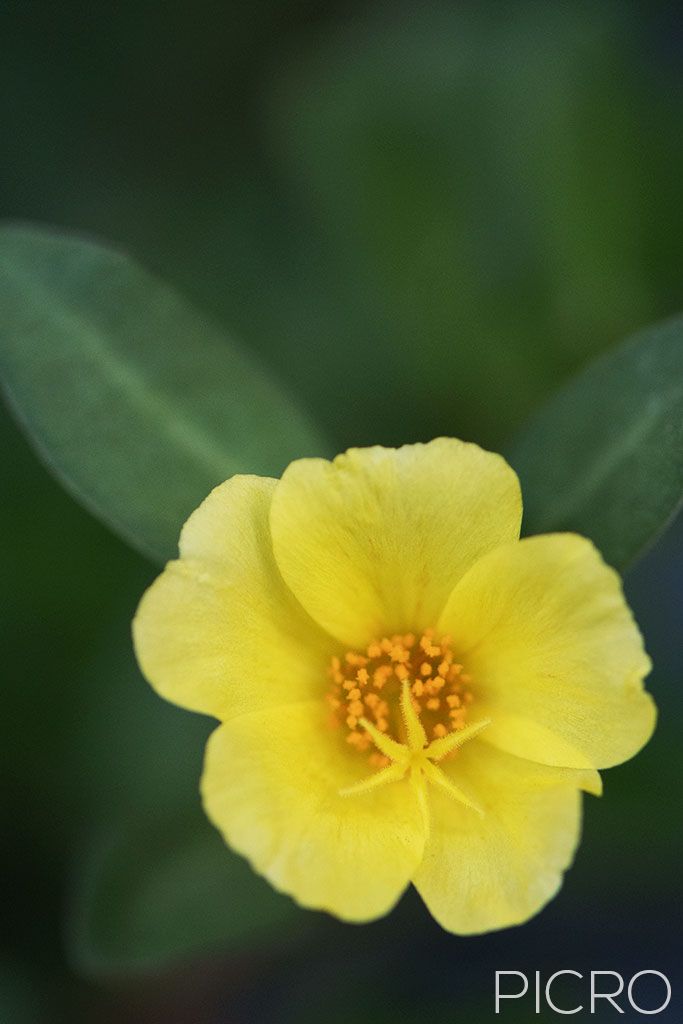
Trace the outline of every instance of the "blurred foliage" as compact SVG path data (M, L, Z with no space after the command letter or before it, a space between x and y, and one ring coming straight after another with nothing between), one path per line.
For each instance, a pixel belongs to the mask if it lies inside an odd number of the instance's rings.
M141 678L131 649L121 648L121 634L127 634L128 621L120 616L113 638L88 667L79 717L70 737L67 770L70 791L77 794L84 827L66 907L67 950L77 970L97 976L148 973L205 952L253 950L268 940L291 943L311 929L317 915L304 913L288 898L278 894L239 857L229 851L202 811L198 790L204 746L215 722L199 716L181 713L159 700Z
M162 564L176 554L180 526L213 488L236 472L278 476L294 457L334 453L294 399L269 374L168 288L124 255L73 235L38 228L0 228L0 370L10 406L48 468L84 505L134 547ZM666 528L683 502L683 317L646 328L593 363L556 393L524 428L510 453L523 485L526 533L575 530L593 539L608 562L621 571Z
M618 7L533 4L506 7L459 5L432 8L428 20L409 10L401 17L383 11L360 28L355 24L293 64L276 99L275 127L293 179L310 196L348 274L351 268L355 301L375 322L378 361L360 369L358 388L403 432L406 418L395 420L398 403L412 426L432 434L455 429L495 441L557 377L591 351L648 319L673 296L650 285L642 230L656 200L669 228L672 206L650 192L650 170L670 159L670 152L648 144L640 132L653 114L638 94L639 82L628 75L630 18Z
M10 958L0 964L0 1021L15 1024L36 1024L47 1019L50 1012L45 996L41 991L39 981L23 965L19 965Z
M622 571L672 522L683 502L683 316L646 328L587 367L549 400L527 424L509 451L512 464L520 476L524 498L524 531L530 534L572 529L591 538L609 564Z
M681 83L665 13L650 5L513 3L505 9L474 4L320 9L313 5L258 4L258 14L235 9L223 22L209 5L186 25L179 12L159 20L152 7L98 14L95 25L65 14L55 37L50 12L42 12L27 43L38 75L21 74L15 53L3 71L14 68L25 100L19 119L13 103L8 133L19 174L9 185L9 212L97 232L123 245L218 316L273 364L338 443L391 442L452 432L498 445L541 395L587 356L635 328L673 313L679 302L677 239L683 218L678 193L683 141L675 128L681 114ZM46 95L51 72L61 87ZM46 153L53 171L46 187Z
M127 249L241 338L318 418L338 450L351 443L395 443L449 432L500 447L547 392L602 348L681 307L681 28L668 6L643 2L377 5L270 0L257 4L50 6L26 1L0 9L0 115L3 149L1 216L42 221L99 235ZM683 539L679 525L628 577L629 593L656 664L651 684L662 713L656 738L637 761L607 774L605 798L587 802L586 839L558 900L524 929L464 941L441 933L410 894L390 918L360 930L325 919L289 950L260 939L242 955L142 979L87 983L76 975L79 899L108 824L131 852L117 826L133 797L150 809L178 784L193 785L206 723L165 706L143 688L149 712L138 712L120 652L128 648L128 619L154 570L75 506L39 466L12 425L3 419L2 576L6 579L4 709L0 727L5 833L0 1019L182 1024L253 1021L425 1019L448 1024L456 1016L492 1021L493 970L611 967L625 973L653 962L675 982L681 829L673 776L680 761L680 622ZM111 674L94 672L94 653L112 645ZM167 740L145 745L152 717ZM71 968L64 957L64 918L68 918ZM187 747L174 746L175 729L188 731Z
M179 527L213 488L237 472L278 476L295 456L324 454L328 446L292 396L287 395L257 363L167 287L125 256L77 237L36 229L4 227L0 232L0 367L10 403L48 466L72 493L137 549L163 563L177 552Z

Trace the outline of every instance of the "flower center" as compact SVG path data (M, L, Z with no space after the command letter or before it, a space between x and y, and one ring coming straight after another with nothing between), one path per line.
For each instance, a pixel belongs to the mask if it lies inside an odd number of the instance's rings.
M401 691L406 680L409 686L412 706L422 725L428 739L438 739L465 728L468 710L473 698L469 686L470 678L455 659L451 637L445 636L437 639L434 630L428 629L420 636L411 633L395 635L372 641L363 652L350 650L341 657L332 657L329 670L331 685L327 698L333 712L335 723L347 729L346 741L360 752L369 752L368 759L373 766L384 767L390 760L377 750L367 730L362 727L361 719L369 721L382 733L402 743L406 742L406 726L400 707Z

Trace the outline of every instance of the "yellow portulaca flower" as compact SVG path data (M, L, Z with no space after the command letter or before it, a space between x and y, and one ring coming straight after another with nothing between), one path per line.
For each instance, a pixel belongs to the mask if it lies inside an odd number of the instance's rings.
M503 459L472 444L442 438L425 445L351 450L332 461L305 458L290 465L280 480L238 475L214 490L182 528L179 559L170 563L144 596L133 627L140 667L161 695L182 706L217 717L222 723L209 740L201 788L206 812L230 844L274 885L308 907L324 909L348 921L365 921L386 913L412 881L438 923L457 934L477 933L524 922L557 892L578 842L582 791L600 793L598 770L631 758L654 731L655 707L641 683L651 667L617 577L586 538L567 533L519 539L522 508L518 478Z

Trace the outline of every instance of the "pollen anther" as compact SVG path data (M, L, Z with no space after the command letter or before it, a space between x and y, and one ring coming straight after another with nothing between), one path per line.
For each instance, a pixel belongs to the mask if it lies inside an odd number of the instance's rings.
M467 712L473 698L467 684L470 678L463 674L463 666L455 661L451 637L444 636L437 640L434 630L426 630L421 634L407 633L381 637L370 642L364 652L350 650L331 658L329 672L331 684L328 699L335 720L348 728L347 741L351 747L369 756L370 763L376 767L386 767L383 753L379 753L366 732L359 731L366 720L381 734L401 743L406 742L406 724L400 708L402 688L407 685L413 711L425 731L425 736L441 739L466 727Z

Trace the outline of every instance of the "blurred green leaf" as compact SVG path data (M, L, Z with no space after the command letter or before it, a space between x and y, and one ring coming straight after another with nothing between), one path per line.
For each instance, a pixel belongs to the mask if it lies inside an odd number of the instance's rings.
M231 341L163 284L127 257L83 239L31 228L10 226L0 230L0 365L11 403L46 463L81 502L141 551L161 561L173 556L181 524L213 487L236 472L278 474L292 458L324 452L325 442L293 400Z
M277 936L290 943L307 916L288 898L275 892L244 860L231 852L201 813L198 797L195 810L174 816L162 813L114 818L95 837L78 867L78 882L72 894L68 932L69 952L76 968L88 974L99 975L149 971L201 953L234 952L252 949Z
M525 504L525 532L534 533L556 530L574 530L591 537L611 564L622 570L663 531L681 506L683 498L683 318L677 318L643 330L592 364L561 389L527 425L510 451L510 459L521 478Z

